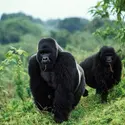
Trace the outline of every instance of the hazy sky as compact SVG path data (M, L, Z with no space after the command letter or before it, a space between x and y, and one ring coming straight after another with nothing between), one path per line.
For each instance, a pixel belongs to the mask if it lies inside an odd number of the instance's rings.
M88 13L88 9L96 4L98 0L0 0L0 14L5 13L7 13L20 12L20 11L33 16L35 17L42 18L40 19L44 20L52 18L56 18L73 17L82 17L86 18L91 19L91 15Z

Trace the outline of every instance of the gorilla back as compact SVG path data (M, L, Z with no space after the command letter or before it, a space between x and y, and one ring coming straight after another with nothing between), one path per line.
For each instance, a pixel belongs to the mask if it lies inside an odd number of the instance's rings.
M54 39L50 38L43 38L45 39L41 39L38 45L38 52L30 58L29 63L29 67L28 67L30 79L30 86L33 97L36 105L40 110L44 110L51 111L54 113L54 117L55 121L60 123L63 121L68 120L68 117L71 110L77 105L79 101L81 96L83 95L85 88L85 82L84 73L81 67L77 64L76 63L74 58L70 53L66 52L63 51L63 50L57 43Z
M96 89L96 92L97 94L101 94L101 100L102 102L106 102L107 101L108 91L110 89L115 85L116 85L120 82L121 76L121 72L122 68L121 61L119 57L116 53L113 47L103 46L98 53L95 54L89 57L82 62L80 64L83 69L84 69L85 73L86 83L91 87Z

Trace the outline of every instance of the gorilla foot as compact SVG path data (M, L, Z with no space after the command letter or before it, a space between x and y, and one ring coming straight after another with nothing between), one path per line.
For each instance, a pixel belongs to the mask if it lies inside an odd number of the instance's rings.
M103 93L101 96L101 103L107 103L107 101L108 93L106 92L107 93Z
M68 119L69 118L63 119L62 119L58 117L54 117L55 122L58 123L62 123L63 121L67 121Z

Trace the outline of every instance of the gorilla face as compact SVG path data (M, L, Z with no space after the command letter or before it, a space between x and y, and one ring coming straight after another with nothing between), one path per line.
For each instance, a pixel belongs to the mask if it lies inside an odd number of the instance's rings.
M58 54L58 52L55 40L50 38L48 38L40 40L39 44L38 45L37 60L40 66L40 68L43 69L41 70L46 72L48 71L52 71L53 68L56 61L57 56Z
M100 52L100 59L103 64L107 66L108 66L112 65L115 61L116 59L116 55L114 49L111 47L109 47L105 46L101 48L99 54Z

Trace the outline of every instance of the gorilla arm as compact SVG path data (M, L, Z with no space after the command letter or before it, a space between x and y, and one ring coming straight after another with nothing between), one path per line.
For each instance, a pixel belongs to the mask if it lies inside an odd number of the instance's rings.
M49 98L48 100L48 95L51 95L52 97L51 92L51 91L48 86L44 79L41 77L40 73L40 69L39 64L36 59L36 55L34 55L30 58L29 63L28 70L30 78L30 88L33 95L36 106L41 110L42 110L46 107L48 107L52 106L52 102ZM49 111L51 111L51 108L46 109ZM46 91L47 90L49 91Z
M106 82L104 77L104 73L102 68L103 68L100 61L99 57L99 53L97 53L94 58L94 62L92 71L94 76L95 83L96 85L95 84L96 90L96 94L101 94L101 101L102 103L107 102L108 90Z
M28 71L30 78L30 84L31 90L34 96L35 92L36 94L37 88L39 86L40 82L40 70L39 65L36 59L36 54L34 55L30 58L28 67Z
M69 113L72 109L72 105L74 102L73 85L74 87L74 71L75 73L77 69L76 68L76 64L74 59L72 55L66 52L63 52L59 53L59 54L55 68L56 78L56 83L58 84L57 87L55 94L54 107L55 121L58 122L62 122L64 120L68 120Z
M114 76L113 76L115 79L115 84L118 84L119 83L121 79L121 75L122 65L121 61L119 57L118 58L117 56L116 61L114 65L114 69L113 67L114 71Z

